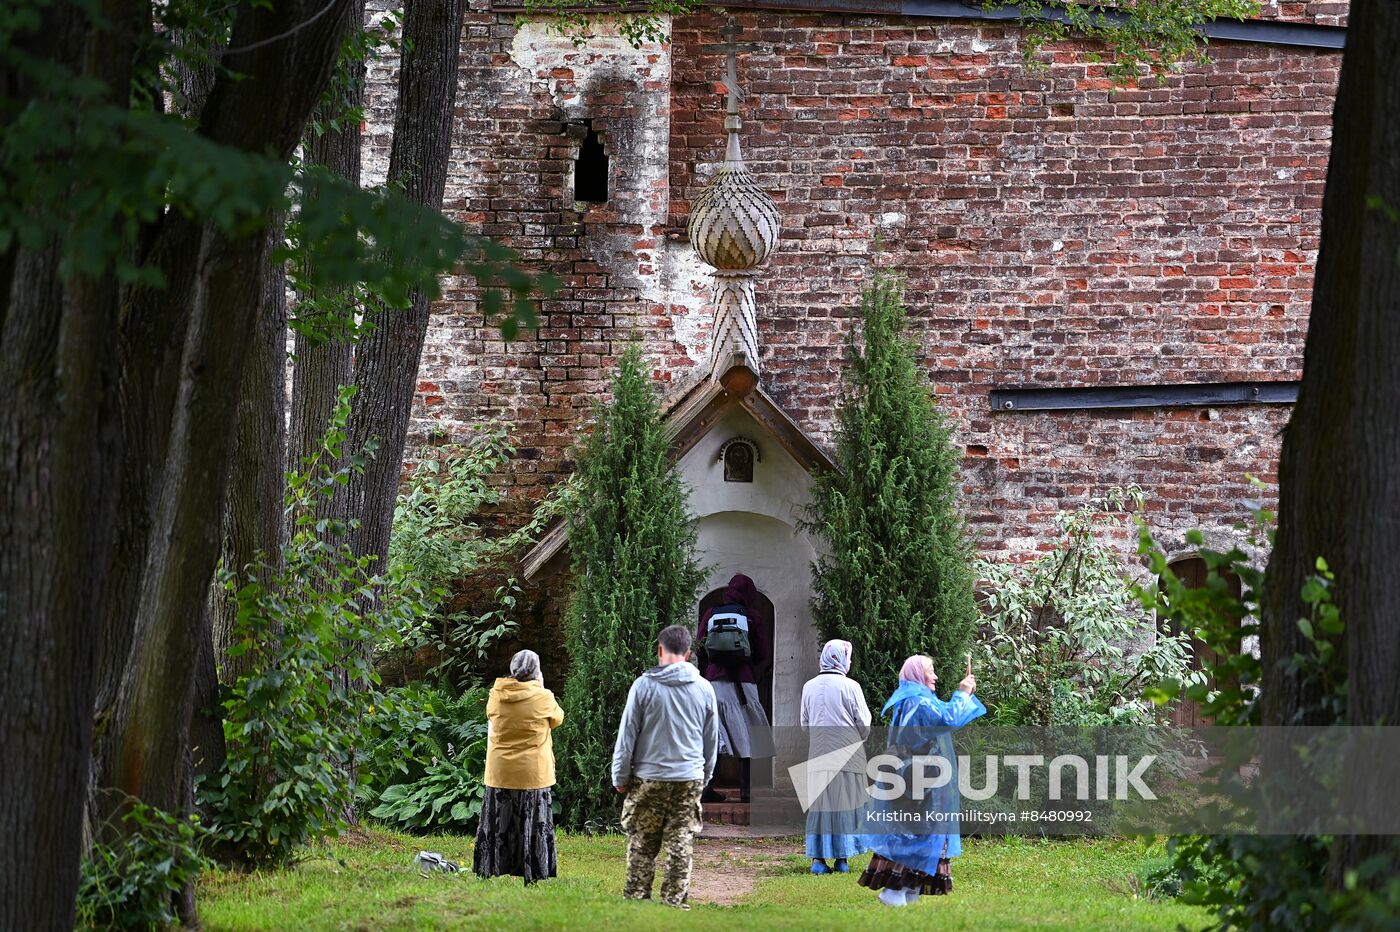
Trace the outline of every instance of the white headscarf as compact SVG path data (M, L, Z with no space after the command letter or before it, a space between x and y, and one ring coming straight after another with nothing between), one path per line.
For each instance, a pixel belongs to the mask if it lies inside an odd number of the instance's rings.
M531 650L526 649L518 652L512 657L510 664L510 673L516 680L523 681L535 680L542 682L542 674L540 666L540 659L537 653Z
M849 641L841 640L830 640L824 645L820 660L820 670L825 673L830 672L844 675L848 673L852 660L852 645Z

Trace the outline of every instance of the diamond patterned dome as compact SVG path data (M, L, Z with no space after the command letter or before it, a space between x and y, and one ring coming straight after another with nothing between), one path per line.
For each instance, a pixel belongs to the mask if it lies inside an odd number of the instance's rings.
M694 203L688 223L689 238L702 259L714 268L725 271L739 271L753 269L765 261L777 245L780 230L779 213L775 203L760 187L741 161L727 158L719 172Z

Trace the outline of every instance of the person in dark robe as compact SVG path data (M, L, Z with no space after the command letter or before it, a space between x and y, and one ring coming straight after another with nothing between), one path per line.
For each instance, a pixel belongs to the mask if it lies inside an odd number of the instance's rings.
M747 575L737 574L731 578L723 596L723 603L707 611L698 625L696 640L701 671L714 687L719 713L719 753L741 759L740 801L749 803L751 788L751 763L754 758L770 757L774 755L770 723L761 702L757 686L759 673L772 662L771 621L761 607L756 586ZM710 628L739 618L747 631L750 653L744 658L711 656L705 647ZM706 802L724 801L725 797L711 786L706 787L702 800Z

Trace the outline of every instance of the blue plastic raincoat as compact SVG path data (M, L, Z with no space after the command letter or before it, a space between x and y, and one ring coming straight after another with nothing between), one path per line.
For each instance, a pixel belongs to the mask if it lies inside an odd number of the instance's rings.
M880 830L880 826L899 824L881 821L879 812L911 809L913 781L910 777L910 763L913 758L926 755L942 757L957 767L951 732L985 714L986 708L975 696L956 690L948 701L941 700L925 685L902 680L885 705L881 713L893 713L887 751L902 760L901 774L906 778L906 792L902 800L874 801L870 810L869 833L864 836L865 845L877 854L913 870L934 874L940 858L956 858L962 853L958 815L962 809L956 769L947 785L926 792L920 806L927 817L908 832Z

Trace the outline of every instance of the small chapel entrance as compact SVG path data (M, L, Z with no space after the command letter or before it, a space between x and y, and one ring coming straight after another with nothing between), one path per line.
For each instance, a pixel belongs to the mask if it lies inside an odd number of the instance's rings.
M760 589L757 602L752 608L751 624L761 624L767 643L773 646L774 656L770 657L755 671L761 704L771 724L774 718L772 692L774 658L777 651L774 626L775 613L772 601ZM737 787L740 783L740 762L731 757L720 757L716 769L716 786ZM754 786L771 786L772 759L753 760L751 767L751 781ZM724 603L724 586L712 590L699 601L696 623L711 609ZM734 572L744 572L743 568L736 568ZM755 579L756 584L762 581Z

